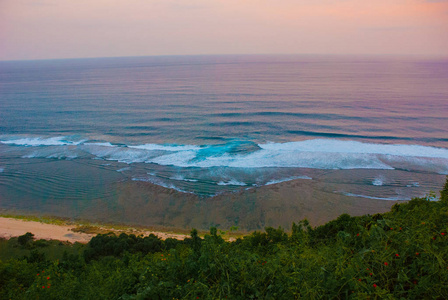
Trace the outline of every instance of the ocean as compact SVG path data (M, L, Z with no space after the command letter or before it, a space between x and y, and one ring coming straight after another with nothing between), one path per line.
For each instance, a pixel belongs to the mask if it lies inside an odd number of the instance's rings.
M221 194L238 192L289 181L320 182L330 194L374 200L406 200L440 190L448 172L448 60L386 57L304 56L282 55L229 55L225 56L173 56L0 62L0 210L20 212L30 211L62 216L81 217L90 210L92 201L100 201L105 206L115 207L121 191L117 186L134 182L147 182L179 193L196 195L205 201Z

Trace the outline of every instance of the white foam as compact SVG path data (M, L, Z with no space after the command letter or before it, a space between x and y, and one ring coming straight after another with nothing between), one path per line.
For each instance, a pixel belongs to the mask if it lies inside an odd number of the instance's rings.
M79 157L78 153L77 153L76 149L69 149L69 147L66 146L62 147L51 147L35 148L31 148L34 150L22 156L22 158L38 158L59 159L75 159Z
M232 179L226 182L222 181L221 181L217 183L217 185L224 186L230 185L237 186L246 186L247 184L243 182L238 181L234 179Z
M397 196L395 197L374 197L365 195L349 193L343 193L344 195L354 197L358 197L370 199L379 200L398 201L402 201L411 200L411 198L409 197L401 197Z
M199 166L195 163L190 161L192 161L195 157L196 159L196 152L194 151L183 151L181 152L176 152L171 154L163 155L150 159L149 159L145 162L149 163L153 163L161 165L172 165L182 167L190 167Z
M173 165L183 167L199 167L203 168L218 167L251 168L276 167L316 168L317 169L354 169L358 168L369 169L394 169L389 165L384 163L377 157L365 154L324 153L310 152L282 152L266 150L261 150L256 152L244 155L233 155L225 154L218 156L211 156L203 158L200 160L194 160L196 153L176 153L169 156L164 156L151 160L152 162L164 165Z
M181 151L186 151L197 150L201 149L201 147L196 145L170 145L150 144L143 144L145 145L129 146L127 147L131 148L154 151L154 150L171 151L176 151L174 152Z
M194 182L198 182L198 180L194 179L189 179L184 177L180 175L176 175L171 177L170 178L170 179L180 181Z
M116 170L117 172L121 172L125 171L130 170L130 167L126 167Z
M108 142L96 142L94 143L84 143L84 145L92 145L106 147L117 147L117 146L112 144Z
M381 186L383 185L385 180L383 176L379 176L377 177L372 181L372 185L377 186Z
M52 137L48 138L34 137L25 138L0 141L0 143L21 146L30 146L34 147L39 146L55 146L74 145L78 145L84 142L86 140L72 141L68 141L65 136L60 136L58 137Z
M111 146L95 145L85 145L87 144L81 146L81 149L86 152L89 153L97 158L113 161L116 161L129 164L134 163L140 162L144 162L149 159L152 155L146 151L137 149L130 149L126 147Z
M448 149L417 145L376 144L353 141L347 141L332 139L315 139L296 142L260 144L260 148L270 150L288 152L294 151L305 152L338 153L376 154L400 156L419 157L444 158L448 160Z
M290 177L276 180L272 180L268 181L265 185L270 185L279 183L284 182L290 181L298 179L301 179L312 180L312 178L307 176L293 176L295 177Z
M75 154L58 153L54 153L54 154L49 155L45 158L52 159L63 159L70 160L78 158L79 157Z
M180 189L177 187L171 184L166 183L162 181L157 178L147 178L135 177L131 179L134 181L138 181L149 182L153 184L161 186L165 188L171 189L184 193L193 194L195 193L191 192Z

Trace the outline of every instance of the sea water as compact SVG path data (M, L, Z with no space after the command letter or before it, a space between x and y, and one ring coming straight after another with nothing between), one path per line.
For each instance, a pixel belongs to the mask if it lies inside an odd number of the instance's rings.
M114 185L121 182L139 181L148 182L185 193L193 193L205 197L293 180L317 180L337 186L328 192L357 197L387 200L405 200L439 190L448 170L448 60L384 57L258 56L180 56L0 62L0 209L46 209L56 214L60 203L70 202L75 212L78 207L88 208L91 199L102 199L104 203L112 203L117 196Z

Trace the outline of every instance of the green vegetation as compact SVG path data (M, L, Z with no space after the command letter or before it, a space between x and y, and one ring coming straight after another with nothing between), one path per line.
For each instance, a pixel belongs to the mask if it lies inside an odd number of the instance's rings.
M316 298L333 299L374 299L378 298L395 299L448 299L448 181L441 193L440 201L430 201L426 198L417 198L405 203L395 205L388 213L355 217L341 215L338 219L313 229L306 220L293 224L290 234L280 228L266 228L266 232L255 232L231 242L226 242L216 228L211 228L210 233L201 238L196 230L192 230L191 237L182 241L171 239L163 241L153 235L145 237L125 234L98 234L86 246L46 243L30 240L30 235L0 242L2 254L0 264L0 299L227 299L312 299ZM6 252L16 254L12 258L4 259ZM50 252L50 247L61 247L56 251Z
M10 214L0 213L0 217L11 218L18 219L26 221L33 221L48 224L61 225L65 225L70 224L69 220L65 218L54 217L50 216L40 216L26 215L22 215Z

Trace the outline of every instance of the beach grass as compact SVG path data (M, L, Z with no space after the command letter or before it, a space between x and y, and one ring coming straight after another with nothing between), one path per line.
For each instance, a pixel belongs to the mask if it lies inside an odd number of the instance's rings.
M71 225L74 223L73 222L69 220L71 219L54 216L46 216L28 215L16 214L4 213L0 213L0 217L18 219L18 220L29 221L38 222L46 224L61 225Z

